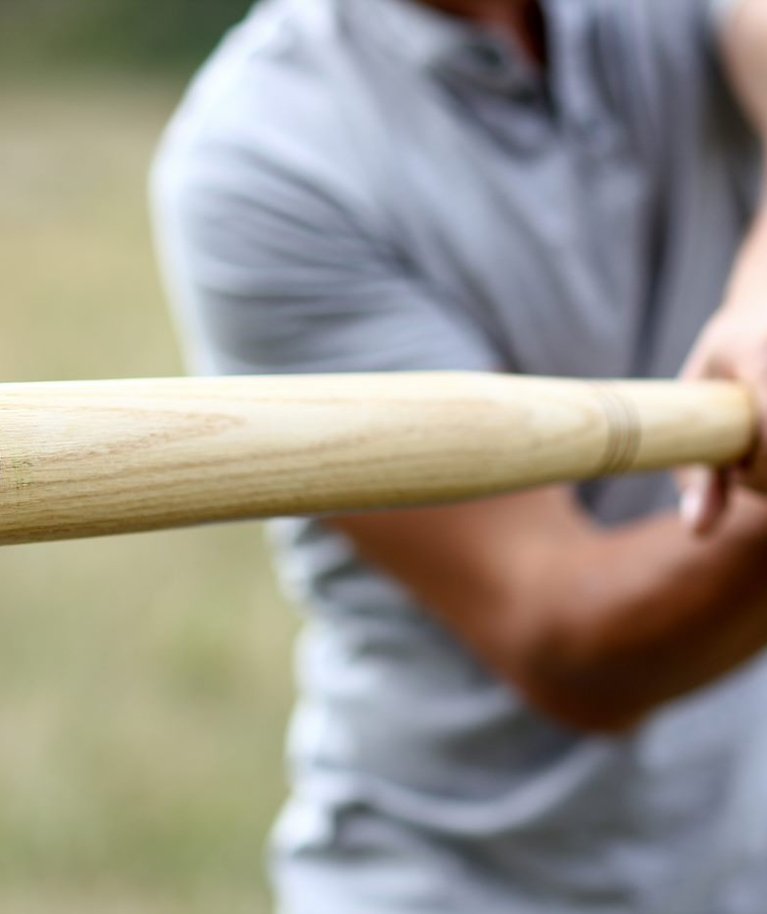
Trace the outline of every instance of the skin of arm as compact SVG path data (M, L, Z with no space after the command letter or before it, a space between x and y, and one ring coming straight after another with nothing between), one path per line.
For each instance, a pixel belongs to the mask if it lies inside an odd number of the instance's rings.
M400 581L489 669L524 693L530 702L566 725L584 731L613 732L627 728L661 704L693 690L730 671L767 646L767 509L756 496L740 492L720 530L707 539L691 538L672 514L609 532L592 525L566 488L554 488L457 506L335 518L329 522L351 539L364 557Z
M754 453L746 465L728 473L701 472L689 477L683 484L682 515L689 528L700 535L711 532L722 518L735 482L767 495L767 195L763 195L755 220L736 261L722 306L704 329L692 351L683 374L688 379L722 377L741 381L753 389L759 420L759 434ZM742 107L763 142L764 154L763 172L767 178L767 0L737 0L729 6L722 33L722 54L731 84Z

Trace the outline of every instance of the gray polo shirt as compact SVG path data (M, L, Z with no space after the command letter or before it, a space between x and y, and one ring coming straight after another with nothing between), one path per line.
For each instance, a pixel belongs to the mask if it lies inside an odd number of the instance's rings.
M192 365L208 373L469 369L586 376L673 376L703 322L716 307L756 194L756 148L721 80L713 53L711 6L704 0L549 0L545 4L552 67L544 79L498 37L403 0L272 0L232 32L197 79L168 131L153 177L160 253ZM617 739L586 737L544 717L491 676L398 585L364 564L350 543L314 520L281 521L276 530L285 581L308 611L298 656L299 702L289 739L294 793L274 834L274 875L283 914L763 914L767 907L767 670L762 661L659 712L637 731ZM612 524L642 517L672 501L670 480L659 476L583 486L580 497L598 520Z

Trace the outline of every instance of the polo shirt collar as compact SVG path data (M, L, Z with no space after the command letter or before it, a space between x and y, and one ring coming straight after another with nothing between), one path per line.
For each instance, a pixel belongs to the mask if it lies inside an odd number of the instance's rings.
M510 43L487 29L467 21L460 20L416 0L346 0L363 20L367 30L375 35L389 50L414 68L439 75L454 74L483 83L486 88L509 89L527 87L540 81L541 75Z
M471 24L452 17L416 0L350 0L366 7L366 11L381 40L385 41L391 50L417 68L433 69L443 61L450 59L462 49L476 30Z

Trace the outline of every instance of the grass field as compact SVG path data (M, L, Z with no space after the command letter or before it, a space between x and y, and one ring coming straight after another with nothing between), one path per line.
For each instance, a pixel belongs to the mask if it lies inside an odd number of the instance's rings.
M7 914L262 914L269 910L261 863L264 837L283 792L280 743L290 697L288 660L294 621L275 591L257 525L239 526L0 550L0 912ZM181 368L152 261L145 212L145 172L152 147L175 99L178 88L112 78L86 81L48 78L40 82L4 80L0 93L3 116L0 169L0 380L171 375Z

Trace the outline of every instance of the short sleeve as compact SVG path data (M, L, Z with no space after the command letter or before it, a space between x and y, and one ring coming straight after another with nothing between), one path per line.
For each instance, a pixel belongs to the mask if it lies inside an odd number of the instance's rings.
M169 143L157 159L152 184L156 233L163 270L192 370L205 374L294 373L408 370L493 370L500 367L492 348L457 305L434 294L374 226L351 192L330 178L331 172L297 146L268 149L255 132L244 143L214 135Z

